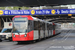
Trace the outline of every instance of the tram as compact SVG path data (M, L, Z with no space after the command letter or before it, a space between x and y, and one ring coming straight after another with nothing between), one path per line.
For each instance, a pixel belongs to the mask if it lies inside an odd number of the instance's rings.
M48 22L37 18L33 17L29 15L17 15L19 16L15 16L11 19L13 20L13 25L12 38L13 41L21 42L24 41L30 41L42 39L48 37L53 36L61 32L60 29L61 29L61 25L57 23Z

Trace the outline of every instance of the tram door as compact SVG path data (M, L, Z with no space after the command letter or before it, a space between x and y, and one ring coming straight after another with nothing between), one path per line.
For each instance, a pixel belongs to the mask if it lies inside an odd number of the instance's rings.
M49 38L49 24L47 22L47 26L48 36Z
M43 35L45 39L45 24L44 21L42 25L43 27Z
M37 39L39 39L39 32L38 29L39 31L38 25L39 27L38 21L34 21L34 40Z
M44 36L43 31L44 33L43 28L43 22L39 23L42 25L40 25L41 31L40 29L41 38L45 37Z
M53 31L52 33L53 29L53 25L51 23L49 27L50 32L50 36L53 35Z
M55 24L53 22L53 35L55 35Z
M38 28L39 40L40 38L40 33L41 27L40 29L41 24L40 26L40 21L38 21Z

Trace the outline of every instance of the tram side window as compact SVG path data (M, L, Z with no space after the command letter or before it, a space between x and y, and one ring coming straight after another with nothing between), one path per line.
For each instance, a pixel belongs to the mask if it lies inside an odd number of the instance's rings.
M47 23L45 23L45 30L47 30Z
M48 31L50 28L50 24L48 24Z
M56 25L53 25L53 30L55 30Z
M43 21L41 24L41 30L45 30L45 23Z
M38 30L38 21L34 21L34 30Z
M42 31L42 22L38 21L39 23L38 27L40 31L41 29Z
M37 30L42 30L43 24L42 22L38 21L38 27L39 29Z
M41 30L43 30L44 25L43 21L41 27L42 27Z
M28 32L32 31L33 29L33 21L29 20L28 23Z
M44 32L45 30L45 23L43 23L43 26L42 24L43 27Z
M51 31L53 29L53 25L51 23L49 27L50 29Z
M47 30L49 30L49 24L47 22Z

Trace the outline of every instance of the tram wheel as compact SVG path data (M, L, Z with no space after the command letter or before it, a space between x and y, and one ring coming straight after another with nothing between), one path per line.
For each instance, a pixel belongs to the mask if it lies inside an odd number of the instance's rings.
M35 41L37 40L33 40L33 43L37 42Z
M19 42L18 40L18 44L21 44L20 40Z

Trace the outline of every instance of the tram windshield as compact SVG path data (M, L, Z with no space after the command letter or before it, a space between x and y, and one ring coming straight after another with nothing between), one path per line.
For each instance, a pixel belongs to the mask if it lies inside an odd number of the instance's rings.
M27 22L28 24L27 18L15 18L13 24L13 33L26 33L27 31Z

